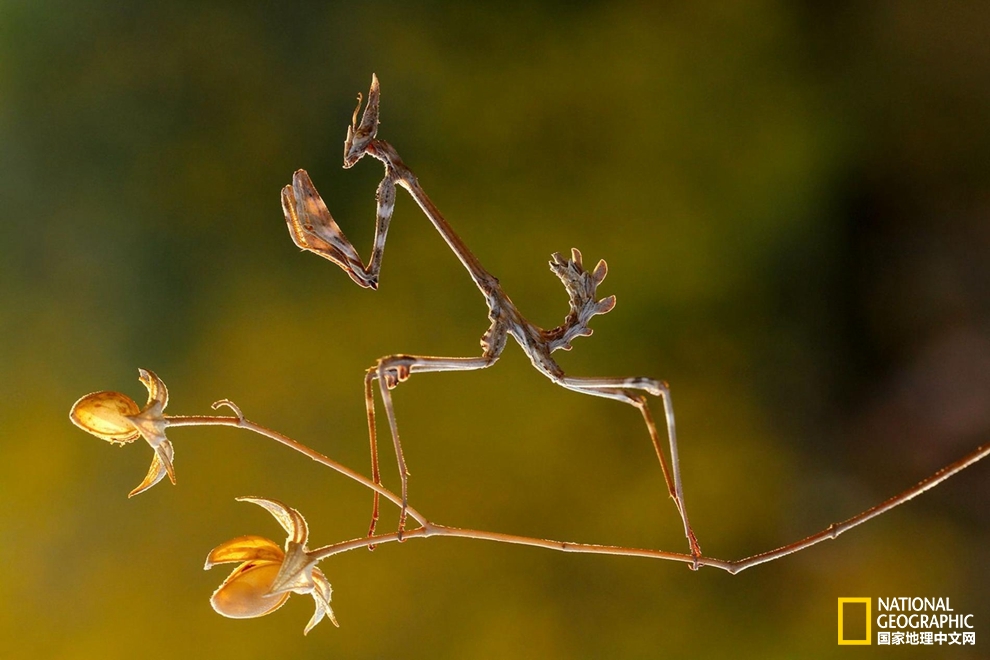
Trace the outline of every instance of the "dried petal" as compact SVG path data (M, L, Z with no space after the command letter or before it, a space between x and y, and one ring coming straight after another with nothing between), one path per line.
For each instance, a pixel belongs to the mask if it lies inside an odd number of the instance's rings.
M156 400L138 414L128 418L134 427L145 439L152 448L157 448L161 444L167 441L165 430L167 426L167 422L163 414L161 402Z
M325 575L318 569L314 567L313 572L314 589L311 593L315 602L315 611L304 630L304 635L306 634L326 616L336 627L340 627L330 605L332 590L331 586Z
M128 497L132 497L150 488L163 479L167 473L174 486L175 482L174 470L172 464L174 453L171 443L166 439L161 442L158 446L154 447L155 453L149 470L143 482L128 494Z
M211 604L215 611L224 616L231 618L250 618L263 616L276 610L288 599L289 593L270 595L269 592L272 582L278 574L280 564L276 562L245 562L231 573L211 597Z
M296 510L280 502L263 498L249 497L240 497L236 500L254 503L268 510L276 519L289 535L289 541L301 545L305 544L308 538L308 528L305 518Z
M247 535L232 539L214 548L209 554L204 567L207 570L218 564L224 563L254 561L268 561L281 563L285 555L280 546L273 541L266 538L254 535Z
M304 546L290 541L287 545L285 557L282 561L281 569L271 586L272 593L287 592L292 591L298 593L310 593L314 586L312 575L315 561L311 560Z
M149 396L146 408L151 407L153 403L158 402L161 406L162 412L168 404L168 391L163 381L153 372L143 369L139 369L139 380L144 384L148 391Z
M152 372L144 369L139 369L139 378L148 390L148 401L145 408L138 414L131 416L130 420L134 426L151 446L157 450L158 446L167 441L165 431L167 424L164 415L164 410L168 402L168 391L163 381ZM171 468L171 454L165 461L165 465L171 480L174 484L174 475Z
M102 391L89 394L79 399L70 410L70 419L75 425L93 435L109 442L123 444L135 440L140 434L128 417L139 412L138 405L127 396L117 392Z

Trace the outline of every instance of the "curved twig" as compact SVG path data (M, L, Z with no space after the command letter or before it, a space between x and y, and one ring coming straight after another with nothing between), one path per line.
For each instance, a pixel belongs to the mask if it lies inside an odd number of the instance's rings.
M711 557L649 549L570 542L454 527L431 522L415 508L403 502L402 498L385 487L295 440L242 417L208 416L165 416L169 427L196 426L226 426L244 429L274 440L374 491L401 509L420 524L419 528L389 534L371 535L329 545L312 551L311 557L320 560L351 550L415 538L445 537L473 539L543 548L560 552L649 558L680 562L695 568L704 566L721 569L731 574L799 552L826 540L832 539L912 499L990 455L990 444L983 445L901 493L844 521L832 524L820 532L779 548L737 560L724 560ZM224 400L219 402L241 412L234 404Z

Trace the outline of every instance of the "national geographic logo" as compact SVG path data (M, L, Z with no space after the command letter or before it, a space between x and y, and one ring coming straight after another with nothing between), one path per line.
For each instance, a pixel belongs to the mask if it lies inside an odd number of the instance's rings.
M895 646L976 645L976 634L973 614L957 612L952 606L948 597L878 597L875 620L873 614L872 599L868 597L838 598L838 645L870 645L874 643L871 631L874 621L876 626L876 644Z
M867 597L859 597L855 598L838 598L838 645L868 645L872 644L871 631L871 599Z

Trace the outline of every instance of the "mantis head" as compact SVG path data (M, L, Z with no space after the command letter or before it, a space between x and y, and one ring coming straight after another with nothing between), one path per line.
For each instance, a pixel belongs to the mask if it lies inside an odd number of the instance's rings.
M374 73L368 96L368 101L359 124L358 116L362 103L362 95L358 94L356 107L352 117L352 122L348 129L344 147L344 168L350 168L366 154L368 147L376 135L378 126L380 89L377 77Z

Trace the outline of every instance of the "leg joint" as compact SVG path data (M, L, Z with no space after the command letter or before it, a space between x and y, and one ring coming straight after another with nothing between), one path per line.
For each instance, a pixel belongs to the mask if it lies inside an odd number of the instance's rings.
M400 383L408 379L411 373L411 366L415 362L415 358L408 355L398 354L384 357L378 360L377 364L369 370L369 374L373 371L376 377L382 380L388 389L393 389Z
M662 380L653 379L645 377L638 377L629 380L629 386L643 390L654 396L661 396L669 392L669 386L667 382Z

